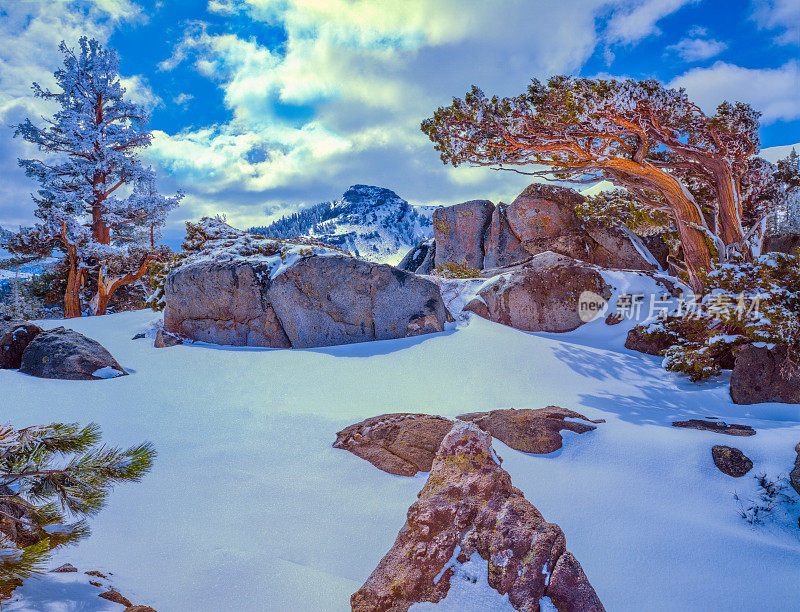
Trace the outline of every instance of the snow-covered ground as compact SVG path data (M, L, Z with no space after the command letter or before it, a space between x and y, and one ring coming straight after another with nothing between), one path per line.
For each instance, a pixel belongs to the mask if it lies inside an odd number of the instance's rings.
M151 311L70 320L65 324L102 342L132 375L103 381L48 381L0 369L2 416L18 427L55 421L99 422L107 444L124 445L153 440L159 452L153 471L140 483L116 488L106 509L92 521L93 536L54 558L53 567L68 561L80 568L114 572L111 583L135 603L149 604L160 612L209 611L349 611L349 600L392 544L427 475L408 478L388 475L350 453L330 447L338 430L364 418L387 412L415 411L447 415L504 407L535 408L556 404L608 422L583 436L566 432L564 448L548 455L525 455L494 441L515 484L548 520L562 526L568 543L608 610L752 611L800 609L800 531L797 526L800 503L774 522L752 527L740 518L733 494L756 495L755 473L786 474L794 463L794 446L800 439L800 406L780 404L737 406L729 401L726 376L698 385L662 369L658 359L623 349L628 322L609 327L599 320L566 335L525 333L475 317L436 335L329 348L284 350L221 347L197 344L154 350L151 340L130 340L155 317ZM61 589L57 582L70 580L50 574L19 589L20 600L5 610L122 610L94 596L100 590L79 585ZM741 438L670 427L672 420L710 416L756 427L756 436ZM712 444L736 445L756 463L752 473L736 480L719 472L710 459ZM66 322L45 320L41 325L52 328Z

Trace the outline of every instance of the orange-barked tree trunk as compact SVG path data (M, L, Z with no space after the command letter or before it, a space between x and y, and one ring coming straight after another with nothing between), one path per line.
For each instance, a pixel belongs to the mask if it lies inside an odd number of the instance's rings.
M149 255L140 265L136 272L130 273L120 277L107 277L104 272L104 267L101 265L98 275L97 286L97 292L93 297L90 304L90 309L94 315L102 315L106 314L109 301L115 292L122 286L132 284L144 276L150 264L155 258Z

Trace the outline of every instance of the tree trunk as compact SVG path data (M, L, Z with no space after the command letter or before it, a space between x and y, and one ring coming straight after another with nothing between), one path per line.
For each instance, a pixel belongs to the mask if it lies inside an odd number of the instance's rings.
M650 165L641 165L629 160L611 160L604 165L612 170L618 178L620 173L646 183L649 188L661 194L670 206L674 216L683 250L689 285L696 294L700 294L705 286L701 276L713 268L709 239L703 231L706 225L700 209L680 182L674 177Z
M64 297L64 318L74 318L82 316L80 301L80 292L83 282L83 270L78 267L76 259L73 254L68 248L69 262L69 271L66 291Z
M93 315L102 315L106 314L109 301L111 297L119 287L131 284L143 277L154 258L149 255L141 264L136 272L127 274L121 277L106 277L102 265L98 275L97 292L91 300L90 309Z
M749 255L741 246L744 236L741 220L742 213L741 206L741 200L730 168L726 160L721 160L713 169L715 179L718 209L717 218L718 227L716 232L722 241L726 248L732 245L736 245L736 250L749 259ZM727 253L720 253L721 259L727 259Z

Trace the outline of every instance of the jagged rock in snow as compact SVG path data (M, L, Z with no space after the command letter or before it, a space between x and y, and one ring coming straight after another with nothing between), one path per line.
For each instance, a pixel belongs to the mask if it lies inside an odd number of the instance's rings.
M404 612L415 602L440 602L448 592L455 567L478 554L486 563L489 585L507 598L515 609L528 612L539 611L542 597L548 597L560 612L596 612L605 610L577 560L567 551L564 534L557 525L546 522L539 512L511 482L510 475L497 464L491 444L491 436L473 424L459 421L444 438L434 460L429 477L416 502L409 508L406 521L393 545L361 588L350 597L353 612L381 611Z
M758 346L750 344L741 347L736 351L734 365L731 377L730 396L735 404L752 404L766 402L800 403L800 365L791 360L786 346Z
M775 252L790 253L800 247L800 234L785 234L781 235L769 235L764 238L764 242L762 250L763 253Z
M590 291L608 300L611 295L611 290L595 267L568 257L551 252L546 252L537 255L527 262L514 267L487 281L476 297L467 304L464 309L496 322L526 331L564 332L573 330L584 323L579 314L579 298L583 292Z
M753 463L749 458L744 455L740 449L733 447L721 445L716 445L712 447L712 458L715 465L720 471L727 475L734 477L740 477L744 475L752 469Z
M100 594L97 596L102 598L113 602L118 603L127 607L132 607L132 604L127 598L117 591L111 588L110 590Z
M126 608L123 612L156 612L156 610L148 606L138 605L133 605L135 606L130 606Z
M563 440L559 430L567 430L580 434L597 429L594 425L565 419L579 419L593 423L603 423L604 420L592 420L577 412L556 406L548 406L541 409L503 409L459 415L458 419L475 423L479 427L511 448L526 453L544 454L553 452L561 448Z
M446 312L438 286L422 277L385 265L363 261L317 243L268 239L242 232L216 221L223 226L218 233L210 226L206 234L223 236L205 243L203 248L170 272L164 284L164 331L181 337L219 344L303 348L398 338L443 330Z
M800 442L795 446L796 457L795 461L794 468L789 475L790 482L792 486L799 495L800 493Z
M345 256L336 255L302 259L274 278L265 292L294 349L398 338L442 331L446 318L446 311L438 286L426 279L384 264L376 264Z
M252 228L252 232L279 239L313 238L327 244L342 248L361 258L378 263L396 263L402 254L421 241L429 239L432 233L432 220L389 189L365 185L353 185L336 201L321 203L283 218L269 226Z
M624 346L628 349L654 356L659 356L665 350L671 346L673 341L670 335L665 332L653 331L647 330L641 326L637 325L629 330Z
M166 333L162 330L157 330L156 337L154 343L154 348L164 348L173 347L178 345L183 344L183 340L171 334Z
M100 343L73 330L58 327L54 329L43 331L32 340L24 351L20 368L20 372L40 378L74 380L97 380L126 375L125 370Z
M484 235L491 219L494 206L489 200L474 200L434 210L433 219L434 236L436 241L435 266L456 265L464 265L476 269L482 269L484 256L483 247Z
M0 321L0 369L17 369L20 367L23 353L30 342L42 331L40 327L27 321L21 320Z
M424 414L406 413L392 413L369 418L338 432L334 447L346 450L371 463L376 467L388 473L404 476L413 476L419 471L430 472L433 460L444 437L453 425L452 421L443 417Z
M683 421L676 421L672 423L672 427L694 429L735 436L749 436L756 435L756 431L751 426L736 424L728 424L721 421L717 421L697 419L690 419Z
M484 243L484 268L500 268L518 264L532 258L531 253L524 248L520 240L510 226L506 214L507 205L501 202L493 211L489 228Z
M66 563L50 571L54 573L77 573L78 571L76 567L69 563Z
M396 267L400 269L418 274L428 275L432 273L435 267L435 260L436 244L435 239L431 239L418 244L407 253Z

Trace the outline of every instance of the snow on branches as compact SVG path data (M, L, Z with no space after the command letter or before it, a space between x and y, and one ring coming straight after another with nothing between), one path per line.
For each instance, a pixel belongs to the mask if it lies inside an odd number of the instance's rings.
M38 223L22 232L20 240L30 250L60 247L70 258L72 282L65 297L65 316L80 316L78 293L85 273L103 270L103 262L109 259L124 260L145 247L154 248L158 229L164 223L167 213L180 203L182 192L170 197L159 194L155 187L155 174L152 168L143 166L139 152L151 144L152 132L146 127L150 117L141 106L124 99L125 90L119 81L119 64L115 50L103 48L98 41L82 37L77 52L62 42L60 48L65 64L53 73L60 91L53 92L33 83L35 97L57 102L61 108L41 126L36 126L28 119L17 126L15 133L47 155L46 159L19 159L28 176L38 181L40 188L34 198ZM145 261L133 262L135 278ZM109 297L100 295L100 304Z

